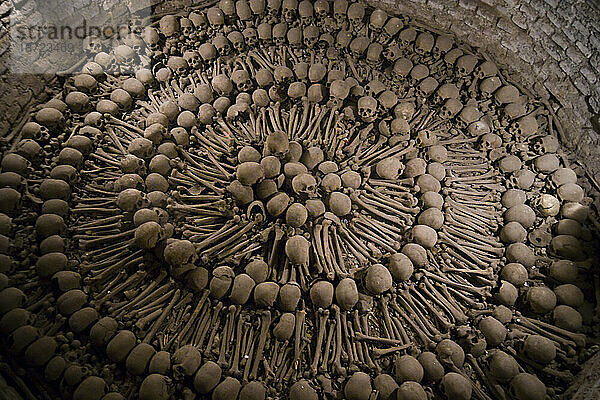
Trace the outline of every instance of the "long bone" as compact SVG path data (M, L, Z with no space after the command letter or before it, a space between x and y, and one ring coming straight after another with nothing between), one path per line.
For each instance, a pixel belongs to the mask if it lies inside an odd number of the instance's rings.
M263 356L264 349L271 321L271 312L267 310L261 311L261 325L257 348L254 357L253 365L249 377L250 380L253 380L257 378L259 364L262 362L266 362Z
M177 289L171 300L168 305L164 309L161 314L151 327L150 331L146 335L142 341L144 343L150 344L154 338L160 327L175 305L181 297L181 290Z
M243 314L238 322L236 332L235 346L233 356L230 367L228 371L230 375L239 378L241 372L239 368L240 364L240 359L243 353L243 346L246 342L248 333L251 329L251 324L246 320Z
M323 342L326 332L326 323L328 319L329 314L329 310L321 308L319 308L317 312L318 316L319 326L318 330L316 346L315 351L313 356L313 360L310 366L310 372L311 376L316 376L321 356Z

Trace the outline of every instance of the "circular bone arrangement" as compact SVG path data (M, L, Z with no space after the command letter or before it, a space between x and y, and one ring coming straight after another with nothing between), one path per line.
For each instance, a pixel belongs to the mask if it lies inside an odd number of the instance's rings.
M39 107L2 154L0 180L1 242L0 330L4 352L28 384L52 398L93 399L294 399L503 399L534 400L559 397L598 343L592 280L594 232L584 183L558 145L553 112L547 104L511 83L492 62L445 35L433 33L403 17L348 1L222 0L213 7L161 18L137 36L133 32L112 48L98 39L88 41L89 60L79 72L64 79L56 97Z

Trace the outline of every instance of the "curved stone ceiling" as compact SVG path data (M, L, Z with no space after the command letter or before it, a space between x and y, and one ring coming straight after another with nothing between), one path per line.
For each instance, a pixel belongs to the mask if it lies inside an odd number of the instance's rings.
M3 252L0 299L0 331L8 359L28 372L23 379L51 398L95 399L240 398L444 399L543 399L560 397L596 342L593 270L595 230L581 169L572 165L557 142L554 110L509 78L491 59L403 17L358 3L224 0L213 7L163 16L139 36L127 34L118 44L92 40L87 48L89 60L78 73L61 78L61 91L32 114L2 157L0 203Z

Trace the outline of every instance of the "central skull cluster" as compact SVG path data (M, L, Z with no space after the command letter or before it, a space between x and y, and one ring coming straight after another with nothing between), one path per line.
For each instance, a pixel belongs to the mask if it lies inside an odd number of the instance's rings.
M358 188L361 183L361 177L359 173L347 170L342 172L336 163L325 159L325 153L321 148L310 143L301 144L295 141L290 141L287 134L282 131L274 131L268 135L261 149L249 145L241 148L238 153L238 163L234 180L227 188L238 205L245 207L248 214L253 213L257 206L268 219L284 218L285 223L295 228L300 228L311 218L317 218L327 213L331 213L338 217L344 217L351 213L352 203L348 192Z

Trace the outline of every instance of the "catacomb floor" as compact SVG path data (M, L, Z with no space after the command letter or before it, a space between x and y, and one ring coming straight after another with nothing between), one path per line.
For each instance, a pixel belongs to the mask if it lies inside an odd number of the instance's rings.
M89 60L78 73L60 78L61 88L54 99L40 106L4 150L0 180L1 237L0 330L5 357L38 398L109 399L236 399L288 398L293 399L503 399L538 400L558 398L595 348L594 225L580 170L572 169L557 140L555 119L547 104L507 81L494 62L445 36L432 33L404 18L341 0L295 1L223 0L213 8L162 17L140 36L127 35L118 44L89 40Z

